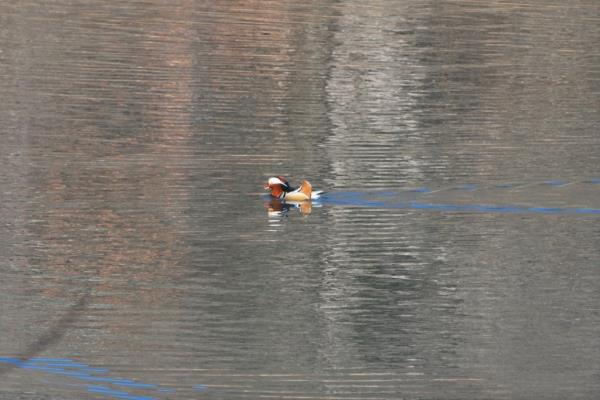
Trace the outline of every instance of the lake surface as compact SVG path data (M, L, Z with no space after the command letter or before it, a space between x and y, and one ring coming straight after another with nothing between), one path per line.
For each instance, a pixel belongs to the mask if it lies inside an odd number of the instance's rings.
M595 399L600 391L600 3L544 1L308 1L37 1L0 2L0 398L13 399ZM305 178L328 193L311 207L279 209L259 194L269 175L284 175L296 184Z

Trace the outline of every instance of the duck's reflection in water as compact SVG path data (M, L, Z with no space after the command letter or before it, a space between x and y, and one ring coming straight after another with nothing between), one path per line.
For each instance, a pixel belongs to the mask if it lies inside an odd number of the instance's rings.
M312 208L313 206L312 201L292 202L288 202L273 198L269 201L265 203L265 208L267 208L269 221L271 223L275 223L279 222L283 218L288 217L290 210L294 210L298 212L303 216L308 215L312 212Z

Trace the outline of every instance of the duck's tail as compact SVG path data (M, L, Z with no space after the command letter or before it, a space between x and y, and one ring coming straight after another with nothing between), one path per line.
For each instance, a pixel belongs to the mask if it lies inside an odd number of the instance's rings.
M304 180L301 185L299 189L299 191L306 195L308 199L311 199L312 189L312 185L306 180Z
M321 196L326 192L319 190L317 191L312 191L311 198L311 199L316 200L321 198Z

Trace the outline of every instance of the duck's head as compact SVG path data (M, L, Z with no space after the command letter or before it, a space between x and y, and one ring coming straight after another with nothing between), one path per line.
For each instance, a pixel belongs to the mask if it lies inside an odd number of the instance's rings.
M290 187L287 181L282 175L278 177L273 177L269 178L268 182L264 188L270 191L273 196L278 197L284 192L290 191Z

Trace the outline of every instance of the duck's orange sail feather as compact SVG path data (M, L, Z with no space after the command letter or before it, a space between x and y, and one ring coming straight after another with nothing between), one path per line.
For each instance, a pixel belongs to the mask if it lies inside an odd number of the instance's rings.
M301 185L299 189L300 192L306 195L309 200L311 198L312 190L312 185L306 180L304 180Z

